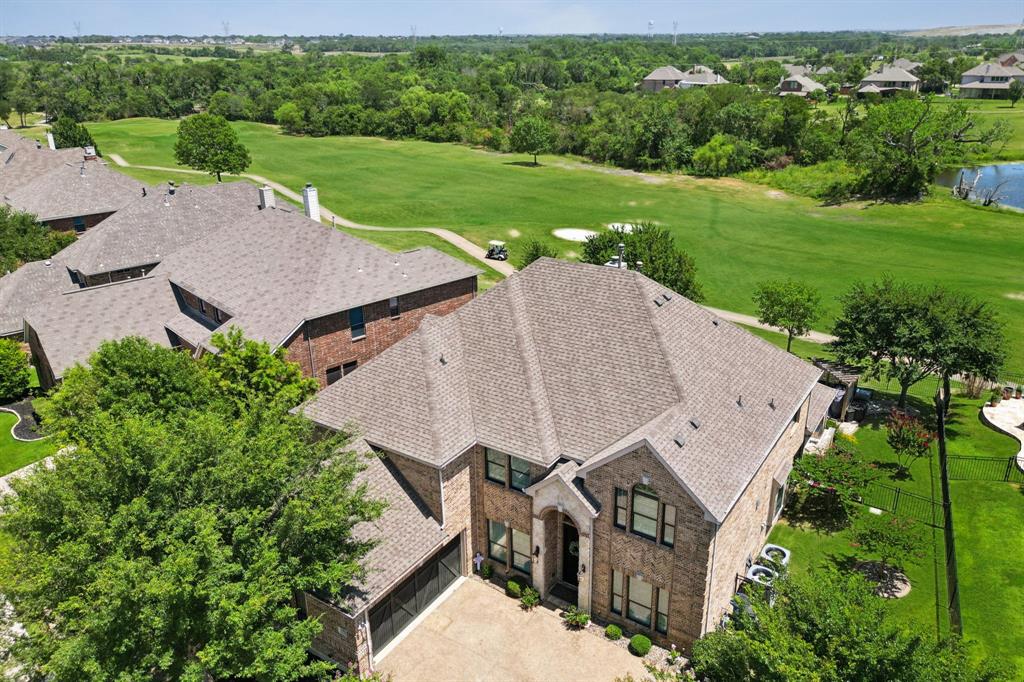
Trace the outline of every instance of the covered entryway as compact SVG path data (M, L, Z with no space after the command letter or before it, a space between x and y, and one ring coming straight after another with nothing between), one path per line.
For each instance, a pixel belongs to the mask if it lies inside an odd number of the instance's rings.
M461 536L453 540L434 555L423 565L401 583L388 595L372 608L369 615L371 638L374 651L380 651L451 584L461 575Z

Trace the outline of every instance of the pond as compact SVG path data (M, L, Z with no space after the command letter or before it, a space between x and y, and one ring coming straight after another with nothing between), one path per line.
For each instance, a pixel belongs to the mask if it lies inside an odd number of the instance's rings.
M1001 195L1000 205L1024 210L1024 162L943 170L936 179L936 183L943 186L952 188L958 181L963 171L965 182L969 184L973 181L977 171L981 171L981 176L975 188L975 193L989 191L1003 183L997 194Z

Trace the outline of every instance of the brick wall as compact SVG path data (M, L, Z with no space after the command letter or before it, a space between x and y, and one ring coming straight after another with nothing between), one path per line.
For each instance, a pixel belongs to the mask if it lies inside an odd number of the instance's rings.
M356 620L346 614L336 607L326 603L307 593L302 593L299 597L303 599L307 617L320 620L322 631L314 638L311 648L315 653L344 667L357 663L362 670L368 670L369 655L364 633L358 629Z
M231 315L213 305L208 301L204 300L205 313L200 310L200 297L189 291L177 285L173 285L186 305L192 309L194 313L207 319L215 325L219 325L227 322L231 319ZM216 318L219 311L220 317L219 322Z
M710 584L708 594L707 629L715 628L723 615L731 609L730 601L735 591L737 574L746 574L748 557L756 559L771 529L774 515L773 504L776 487L773 478L778 471L793 459L803 445L808 407L806 399L800 408L800 415L796 422L791 422L720 527L715 538L713 568L709 557Z
M363 364L415 330L426 314L445 315L471 300L476 292L476 276L399 296L399 316L394 318L390 316L388 299L363 306L365 328L365 337L353 340L349 329L348 310L309 321L285 345L288 352L288 359L299 364L305 375L315 377L325 387L327 370L353 361Z
M439 525L442 521L441 481L438 468L397 454L384 452L386 463L393 465L420 496Z
M70 217L43 222L54 231L59 231L74 232L74 217ZM114 212L105 212L84 216L82 216L86 230L94 227L108 217Z
M585 485L601 505L601 512L594 523L592 614L599 620L621 624L626 632L646 634L659 644L689 647L701 634L708 546L713 533L713 525L704 519L704 512L646 447L642 447L588 473ZM615 507L614 488L619 487L631 493L633 486L640 483L645 473L651 478L648 487L656 493L660 502L674 505L677 511L674 548L670 548L614 526ZM668 636L654 632L654 617L649 628L611 612L611 572L614 567L623 572L624 580L631 574L658 588L669 590Z
M445 465L442 469L444 504L444 528L447 538L453 538L462 532L462 572L467 575L472 569L472 554L470 550L474 545L475 534L472 522L473 499L472 472L472 448L470 450Z
M151 272L159 263L153 263L142 266L89 275L80 276L83 286L88 287L122 281L141 277Z

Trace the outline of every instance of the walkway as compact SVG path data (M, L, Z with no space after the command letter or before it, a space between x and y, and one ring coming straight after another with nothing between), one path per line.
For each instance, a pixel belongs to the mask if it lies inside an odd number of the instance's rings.
M13 492L10 482L16 479L24 478L33 472L37 466L41 465L51 469L53 465L53 457L47 457L42 460L33 463L16 470L4 476L0 477L0 497Z
M996 407L986 406L982 408L982 418L990 426L996 430L1007 434L1017 439L1020 444L1020 448L1016 456L1017 465L1024 471L1024 399L1011 398L1007 400L1002 400Z
M340 226L352 229L372 231L413 231L430 233L446 241L505 276L515 273L515 269L508 261L497 261L486 259L484 249L462 236L448 229L437 227L390 227L366 225L349 220L327 209L321 204L321 216ZM705 306L710 311L723 319L735 323L777 332L777 328L762 324L753 316ZM188 174L209 175L201 171L187 169L131 164L118 154L111 153L106 156L119 166ZM239 177L244 177L271 187L276 191L293 200L301 203L302 199L301 195L281 184L262 176L243 172ZM813 330L801 338L817 343L828 343L836 338L828 334Z
M647 674L640 658L633 656L624 648L588 631L569 631L556 613L541 605L528 612L521 609L518 601L476 579L469 578L379 660L375 668L385 676L405 682L444 680L474 681L513 680L520 682L574 682L578 680L610 681L631 674L635 680L645 679Z

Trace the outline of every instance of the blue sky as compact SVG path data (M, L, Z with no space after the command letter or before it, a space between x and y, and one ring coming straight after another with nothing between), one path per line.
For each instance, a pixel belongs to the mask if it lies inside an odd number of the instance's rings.
M719 0L651 1L485 0L437 1L419 0L360 2L341 0L0 0L0 35L50 34L75 35L74 21L80 21L83 34L222 34L222 21L229 21L232 33L308 35L324 34L405 35L414 24L419 35L442 34L494 33L501 27L505 33L646 33L648 20L655 20L655 33L671 33L673 20L679 21L679 33L702 32L926 28L940 26L1018 23L1024 21L1024 0Z

